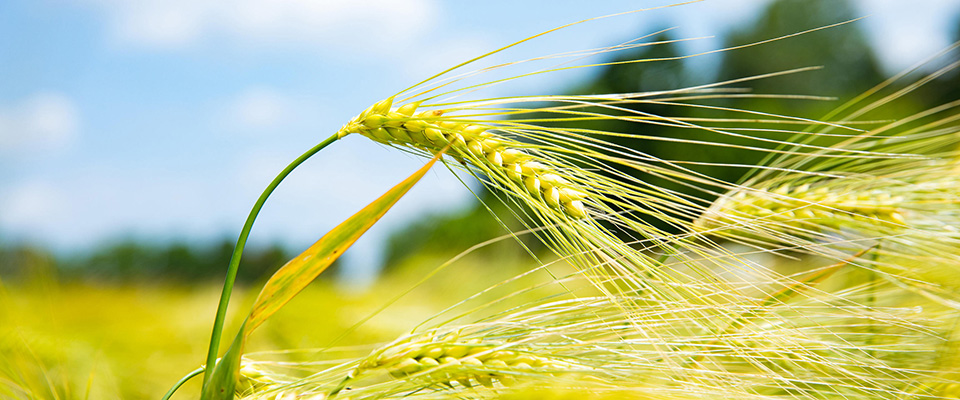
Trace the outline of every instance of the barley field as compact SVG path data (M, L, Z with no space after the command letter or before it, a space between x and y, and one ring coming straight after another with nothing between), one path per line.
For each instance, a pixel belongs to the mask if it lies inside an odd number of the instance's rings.
M685 45L705 38L683 36L672 28L653 28L599 47L570 47L554 53L537 52L569 30L597 32L631 17L703 6L696 2L581 16L555 28L502 43L416 80L369 95L368 105L342 117L340 129L319 135L272 175L234 239L219 244L119 242L85 255L64 256L30 244L0 247L0 395L5 398L322 399L938 399L960 397L960 96L960 44L952 44L894 72L883 71L862 32L860 16L848 2L775 0L766 3L756 18L697 50ZM317 233L314 244L290 250L249 241L262 214L310 161L331 157L353 140L415 159L417 167L355 207L341 222ZM362 236L409 200L438 169L451 173L476 199L464 210L420 215L382 241L384 265L365 288L329 277L345 273L341 255L356 253ZM563 86L530 84L544 79L570 83ZM330 192L350 190L327 184Z

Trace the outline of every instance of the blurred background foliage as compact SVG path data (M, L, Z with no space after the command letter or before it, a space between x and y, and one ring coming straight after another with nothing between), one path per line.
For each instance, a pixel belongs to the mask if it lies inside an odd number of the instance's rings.
M204 352L219 287L235 241L231 238L206 242L127 240L111 242L78 254L59 254L32 243L9 243L0 239L0 378L52 398L155 398L185 372L196 368ZM850 99L882 81L885 75L857 22L763 45L722 53L722 61L706 70L692 62L670 60L682 55L669 29L646 40L660 43L618 53L607 61L647 59L651 61L602 67L591 79L561 89L577 94L658 91L811 66L823 69L735 85L752 89L754 93L811 95ZM423 277L433 267L476 244L523 229L522 221L516 219L489 193L477 191L484 203L452 214L427 215L396 233L386 244L387 254L380 280L363 293L335 283L332 270L266 326L251 345L252 350L321 346L389 298ZM523 270L530 265L530 255L549 257L530 235L523 235L520 246L510 237L471 253L456 269L426 283L418 295L405 298L400 310L368 323L344 344L384 340L459 299ZM848 0L773 1L757 20L725 35L725 46L737 46L857 18ZM735 149L705 148L660 141L640 141L616 138L615 143L667 159L747 164L757 163L764 154ZM787 100L746 99L708 101L703 104L817 118L838 105L839 101ZM288 249L279 244L247 250L237 278L244 286L253 288L301 249ZM901 112L928 108L960 98L960 74L953 70L911 97ZM635 109L655 114L683 117L719 116L717 111L657 104L636 104ZM699 171L729 181L737 181L744 169L695 166ZM586 128L628 132L636 127L609 120L581 125ZM683 138L692 133L648 125L645 134ZM687 188L653 177L637 176L664 187L689 192ZM641 27L637 34L648 35L651 27ZM187 387L182 393L196 393L196 388ZM492 219L488 207L501 217ZM249 299L230 310L242 309ZM692 193L708 200L708 194Z
M167 243L127 240L102 245L85 254L59 256L38 246L22 245L0 249L0 274L9 279L24 276L28 277L38 274L53 274L62 280L80 280L118 283L159 282L205 284L213 280L222 280L225 266L229 261L236 241L231 239L222 239L208 244L180 242ZM294 255L277 243L265 248L252 247L245 252L237 279L241 282L251 282L270 274Z

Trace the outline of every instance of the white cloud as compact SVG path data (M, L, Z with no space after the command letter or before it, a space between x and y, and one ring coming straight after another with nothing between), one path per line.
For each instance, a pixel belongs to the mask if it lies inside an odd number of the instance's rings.
M55 226L58 220L64 217L64 208L65 198L63 193L54 186L45 182L37 182L25 183L18 187L12 188L2 200L2 212L0 212L0 224L6 227L23 228L30 228L38 225L46 227Z
M18 103L5 107L0 106L0 152L25 151L44 151L60 149L66 146L75 138L79 123L77 108L71 100L62 94L52 93L38 93L24 99Z
M271 1L249 0L80 0L99 6L107 15L113 38L122 43L155 48L179 48L213 36L226 36L233 40L239 39L249 42L306 42L343 47L360 46L373 46L368 50L383 51L393 45L416 36L430 26L437 10L433 0L275 0Z
M201 2L179 1L132 1L106 5L112 9L111 14L112 32L118 41L134 43L152 47L177 47L188 44L202 33L204 21L204 8ZM102 3L113 3L107 0Z
M268 86L250 86L233 94L220 99L214 110L210 120L215 131L229 135L243 134L251 138L269 136L275 139L280 135L292 135L298 132L308 131L313 132L325 115L324 108L316 97L302 94L294 94Z
M294 116L298 107L295 101L270 88L251 88L241 93L235 97L227 108L225 118L232 127L242 130L258 130L275 128Z
M62 175L30 177L13 184L0 187L0 230L6 236L30 239L59 248L85 248L105 240L130 235L142 235L147 238L170 237L214 237L225 232L224 227L233 228L249 209L245 199L234 200L229 189L212 185L213 178L176 175L132 166L128 169L101 169L79 166L76 171Z

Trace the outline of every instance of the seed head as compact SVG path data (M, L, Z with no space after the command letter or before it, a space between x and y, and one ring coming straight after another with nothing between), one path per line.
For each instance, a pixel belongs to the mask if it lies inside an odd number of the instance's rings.
M510 180L528 196L553 210L575 219L585 218L588 214L583 201L589 197L588 189L565 178L548 162L519 148L522 144L499 133L494 124L460 122L454 118L444 118L444 110L431 110L416 112L421 103L416 102L393 108L391 98L375 104L361 113L342 128L337 134L341 137L353 133L358 133L378 142L401 147L414 148L435 154L446 149L448 154L460 163L474 165L486 173L497 175L494 179Z
M485 387L493 387L494 381L509 385L516 381L516 375L536 370L545 373L557 373L572 369L572 364L513 349L507 350L504 343L495 341L486 341L480 338L461 339L457 332L441 333L434 332L402 339L375 351L349 375L353 379L368 371L385 368L394 378L416 377L451 385L455 381L466 387L473 387L475 382Z
M770 189L747 190L743 189L718 199L696 224L701 229L713 228L726 223L761 219L765 222L794 226L806 229L821 227L839 228L851 220L865 221L901 225L906 223L905 215L909 215L908 211L900 206L904 200L902 196L894 196L881 190L875 190L867 192L833 192L826 186L813 188L810 184L795 185L783 184Z

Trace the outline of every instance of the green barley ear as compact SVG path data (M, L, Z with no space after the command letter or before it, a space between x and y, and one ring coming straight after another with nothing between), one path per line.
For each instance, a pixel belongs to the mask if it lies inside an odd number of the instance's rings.
M870 131L859 141L841 145L855 148L899 152L903 157L850 160L842 163L810 156L802 161L799 157L784 159L780 165L772 165L770 170L781 169L778 173L766 172L746 181L742 186L719 197L695 223L697 229L710 235L747 243L764 248L791 247L817 255L840 257L851 250L876 245L879 249L859 262L861 267L881 273L882 278L892 280L937 299L941 303L959 306L960 252L960 183L956 173L956 152L942 150L955 148L960 140L960 126L929 131L913 129L896 130L886 127ZM785 169L804 164L807 171ZM886 137L874 139L869 135L879 135L878 130ZM956 118L949 116L938 122L948 122Z
M737 219L760 218L770 222L801 227L806 226L810 229L830 228L835 229L850 225L850 221L866 221L881 226L885 225L890 226L903 225L907 222L904 215L910 213L903 196L891 194L890 190L882 185L869 191L840 190L836 182L825 181L798 185L787 183L768 189L743 190L735 192L715 203L713 208L696 224L704 230L725 222L734 224Z
M487 173L491 178L501 180L501 184L513 190L535 207L563 214L574 219L587 217L583 202L588 197L589 187L564 177L562 169L534 153L523 150L524 144L505 135L493 124L462 122L456 118L443 118L444 110L432 110L416 112L420 102L409 103L400 107L390 108L392 98L373 105L352 120L337 133L341 137L351 133L357 133L379 142L400 147L418 149L434 154L450 146L448 155L459 162L472 165Z
M331 397L352 381L367 373L378 370L385 370L393 377L419 380L428 385L443 384L451 387L456 384L468 389L477 386L493 388L495 383L503 385L514 385L518 379L535 371L539 374L558 374L585 368L559 359L551 359L549 355L541 355L529 349L523 351L503 341L485 339L480 337L464 338L458 331L435 331L404 337L375 351L358 365L336 389L331 392Z
M960 146L960 124L957 117L959 100L891 120L886 115L900 115L902 109L911 109L909 96L939 76L953 71L959 66L954 60L960 44L954 44L931 58L895 76L844 104L824 118L838 119L863 130L859 135L835 137L830 145L818 150L802 151L801 145L823 136L834 136L838 129L830 126L811 127L809 135L796 134L789 141L799 144L781 146L785 153L771 153L763 163L750 171L740 184L721 195L695 223L697 231L764 249L786 248L812 255L841 259L853 251L876 245L877 249L857 262L870 279L878 279L881 284L892 283L944 306L960 309L960 228L960 183L956 168ZM863 151L880 157L838 157L846 151ZM926 68L946 57L952 58L944 66L931 72Z

